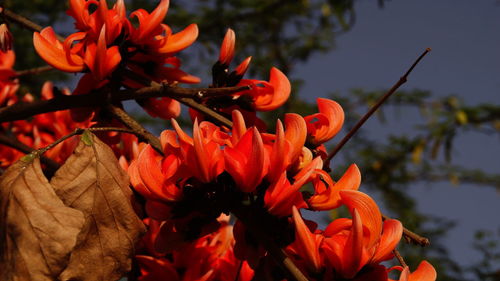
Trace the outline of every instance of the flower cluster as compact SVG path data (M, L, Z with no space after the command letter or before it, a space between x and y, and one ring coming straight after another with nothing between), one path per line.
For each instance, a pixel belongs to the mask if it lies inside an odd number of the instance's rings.
M89 127L90 122L75 123L71 118L68 110L59 111L36 115L29 121L25 120L20 120L9 123L3 123L0 130L6 132L19 141L23 145L35 149L42 148L67 135L77 128L84 128ZM26 102L30 102L34 100L33 94L25 94L20 100L16 94L19 87L19 82L16 78L16 72L12 69L15 59L15 55L13 51L9 51L5 53L0 51L0 107L11 105L20 101ZM47 157L61 163L70 155L78 143L77 139L72 138L68 141L60 144L47 152ZM4 168L9 166L25 154L8 146L1 145L0 148L0 167ZM54 97L54 88L52 82L46 82L42 87L40 95L41 99L46 100L50 99ZM68 90L63 90L61 94L69 94Z
M150 145L146 146L128 168L132 184L137 192L146 198L145 211L150 228L140 260L147 264L143 272L145 276L157 274L163 267L176 268L179 253L186 253L194 247L199 251L206 252L207 239L222 231L217 219L223 213L235 212L237 218L240 206L250 206L256 215L263 216L285 234L293 226L293 233L279 238L285 240L296 237L286 250L299 267L313 280L387 280L388 269L379 263L393 258L392 252L402 237L402 224L396 220L382 221L380 212L375 202L367 195L357 190L361 181L360 170L353 164L336 183L323 169L323 159L306 146L307 140L317 146L330 139L337 133L343 119L340 106L333 101L321 99L317 102L321 112L304 118L296 114L286 114L283 124L278 120L275 134L261 132L255 127L247 127L242 114L236 110L232 112L233 126L230 132L208 121L194 122L192 137L182 130L176 121L172 119L173 130L166 130L160 135L164 155L157 154ZM265 247L256 239L244 220L237 220L233 230L235 239L231 267L242 260L252 268L257 268L267 256ZM340 218L335 220L323 231L317 229L312 222L305 223L298 210L302 208L315 211L331 210L346 205L351 213L351 218ZM208 266L203 270L197 268L197 276L186 280L216 280L218 267ZM220 254L214 250L209 258L204 257L200 260L211 260ZM305 122L313 117L319 120L315 125ZM312 185L313 193L302 190L308 184Z
M196 39L198 35L197 25L191 24L183 30L177 33L173 33L170 27L162 22L166 15L169 4L169 0L162 0L153 12L149 13L142 9L136 10L130 14L130 19L138 19L138 27L134 26L127 17L124 1L118 0L112 8L108 7L106 0L95 1L77 0L71 0L68 12L75 20L75 27L80 32L73 33L62 42L58 40L54 30L50 27L43 29L40 33L35 32L33 40L36 51L46 62L55 68L67 72L85 72L73 94L82 94L108 85L113 75L124 69L132 70L136 74L153 81L162 82L199 83L199 78L190 75L180 69L181 61L174 55L191 45ZM180 112L180 104L166 97L158 99L149 99L140 102L150 115L164 118L177 117ZM138 88L146 86L130 78L125 78L120 82L123 86L131 88ZM74 117L78 120L87 119L92 111L77 111Z
M378 206L370 196L360 191L361 172L354 163L335 181L323 167L328 158L324 144L340 131L344 122L343 108L335 101L321 98L317 99L318 112L307 116L290 113L285 114L282 121L278 119L274 130L270 132L258 116L257 111L272 111L282 106L290 97L291 85L285 74L276 68L271 68L268 81L244 78L252 57L245 58L233 71L229 69L235 54L235 33L229 28L223 40L218 60L212 67L212 88L246 86L242 91L231 94L199 97L198 104L231 119L232 127L220 125L204 113L191 109L192 131L185 131L173 117L179 116L180 103L167 97L138 101L150 115L171 120L172 129L163 131L160 137L161 149L138 141L135 136L108 132L99 136L112 146L136 193L132 203L148 230L135 249L135 260L139 268L138 280L283 280L288 278L283 270L278 269L273 250L277 248L309 280L393 281L387 275L392 271L401 271L399 281L435 281L437 272L426 260L412 274L408 267L386 267L382 262L393 259L395 250L403 234L403 225L396 219L383 220ZM35 33L33 38L36 51L50 65L62 71L84 73L74 91L62 90L60 95L85 94L98 89L103 94L124 88L133 89L148 86L146 80L167 83L199 83L199 79L180 70L181 62L175 55L192 44L198 36L197 26L192 24L176 34L163 22L170 1L162 0L152 13L139 9L127 16L124 1L119 0L110 8L105 0L70 0L68 14L75 19L76 31L61 42L51 27ZM43 147L79 128L107 125L114 122L103 118L90 119L98 109L79 108L71 112L67 110L36 115L29 121L17 121L0 126L3 135L11 134L22 143L32 148ZM19 101L30 102L35 98L29 93L20 99L15 95L19 86L13 66L14 52L0 52L0 106L7 106ZM305 211L331 211L343 206L348 210L350 216L336 218L323 229L300 214ZM76 145L72 138L50 150L46 156L61 163L66 159ZM1 168L11 164L22 155L11 148L0 146ZM55 90L51 82L46 82L41 92L41 99L53 99ZM138 19L135 26L131 19Z

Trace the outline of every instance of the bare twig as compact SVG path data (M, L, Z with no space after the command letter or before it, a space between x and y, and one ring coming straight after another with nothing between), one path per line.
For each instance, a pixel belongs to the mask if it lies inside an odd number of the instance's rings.
M36 150L22 143L14 137L10 137L3 134L0 134L0 144L2 144L15 149L26 154L32 153L32 152ZM50 171L52 173L56 171L59 167L60 166L58 163L51 159L47 157L43 156L40 157L42 163L44 163Z
M114 105L108 105L106 108L114 117L127 127L132 130L145 140L158 152L163 155L163 151L161 147L161 144L158 138L148 131L140 124L122 109Z
M404 259L397 249L394 249L393 252L395 256L398 260L401 266L406 267L407 267L407 265Z
M36 150L39 154L42 154L68 139L74 136L83 134L85 131L98 132L117 132L133 134L139 137L141 137L141 135L136 132L133 131L128 129L115 127L97 127L93 128L78 128L76 129L72 132L62 137L45 147L40 149Z
M19 77L32 75L41 74L39 73L50 71L55 69L51 66L46 65L48 66L35 67L35 68L18 71L16 71L16 73L15 77Z
M393 85L389 91L384 94L377 102L355 125L339 143L335 147L332 152L330 152L324 162L324 166L325 170L329 170L329 162L342 148L351 138L376 111L399 87L406 83L409 75L416 66L431 49L427 48L415 61L403 76Z
M4 8L3 11L4 16L10 21L15 23L29 30L36 32L40 32L43 28L43 27L22 16L15 13L9 10ZM61 42L65 40L62 36L56 34L57 39Z
M430 244L430 240L427 238L419 235L411 231L404 227L403 230L403 235L407 241L412 242L423 247L429 246ZM391 218L383 214L382 215L382 219L385 220L391 219Z

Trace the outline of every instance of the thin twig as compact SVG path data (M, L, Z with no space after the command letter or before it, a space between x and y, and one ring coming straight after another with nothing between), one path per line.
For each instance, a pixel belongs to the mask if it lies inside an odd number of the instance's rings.
M419 235L411 231L404 227L403 228L403 235L407 241L412 242L423 247L429 246L430 244L430 240L427 238ZM391 218L383 214L382 215L382 219L385 220L391 219Z
M401 266L406 267L407 267L407 265L404 259L397 249L394 249L393 252L395 256L398 260Z
M122 109L114 105L108 105L106 108L113 116L128 128L132 130L138 134L143 139L148 143L158 152L163 155L163 151L161 147L161 144L158 138L148 131L140 124Z
M136 132L135 131L123 128L113 127L97 127L93 128L78 128L76 129L72 132L62 137L50 144L43 148L36 150L40 154L42 154L68 139L74 136L83 134L85 131L98 132L117 132L133 134L139 137L141 137L141 135Z
M15 77L19 77L31 75L34 75L49 71L54 70L55 70L52 66L46 65L48 66L35 67L35 68L18 71L16 71L16 73Z
M390 90L383 95L377 102L355 125L347 134L336 146L333 151L329 153L324 162L324 166L325 170L329 170L329 162L342 148L351 138L376 111L399 87L406 83L409 75L416 66L431 49L427 48L415 61L403 76L392 86Z
M9 10L4 8L3 11L4 16L10 21L15 23L21 26L21 27L25 28L34 32L40 32L43 28L43 27L22 16L15 13ZM56 38L61 42L65 40L62 36L56 34Z
M20 142L17 138L13 137L10 137L3 134L0 134L0 144L2 144L15 149L26 154L32 153L32 152L36 150ZM45 164L52 174L53 173L61 166L59 164L50 158L43 156L41 156L41 162Z

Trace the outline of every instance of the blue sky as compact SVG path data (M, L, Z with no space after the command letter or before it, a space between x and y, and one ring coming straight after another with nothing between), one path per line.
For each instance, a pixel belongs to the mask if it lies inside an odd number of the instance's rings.
M487 103L500 104L500 3L494 0L473 1L469 0L398 0L388 1L382 10L377 7L377 1L361 0L356 3L356 22L351 31L337 37L337 47L333 52L316 55L305 64L297 67L294 76L304 79L306 83L301 93L312 99L336 91L347 96L350 88L360 88L371 90L388 88L402 75L417 56L428 46L433 50L416 69L402 89L407 90L417 88L431 91L435 97L457 94L470 104ZM476 229L498 230L500 226L500 194L492 188L469 185L454 186L447 182L429 185L416 183L409 191L418 199L418 208L425 213L432 213L457 220L458 226L451 230L446 242L453 257L463 264L477 262L479 257L470 245ZM454 163L498 173L500 165L499 134L490 136L474 133L463 133L458 137L454 147ZM411 124L418 115L409 111L407 119L404 112L394 119L389 110L388 118L391 122L381 127L376 120L371 120L365 125L383 141L385 134L403 132L411 137L413 131Z

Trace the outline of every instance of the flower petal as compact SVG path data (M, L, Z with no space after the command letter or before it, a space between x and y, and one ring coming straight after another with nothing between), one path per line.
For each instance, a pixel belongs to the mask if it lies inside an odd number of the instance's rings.
M378 242L379 242L382 230L382 219L380 211L374 200L370 197L364 193L358 191L352 190L342 190L339 191L342 201L349 209L352 215L353 209L355 209L358 211L361 218L364 226L368 229L369 233L369 237L367 245L367 248L371 248Z

